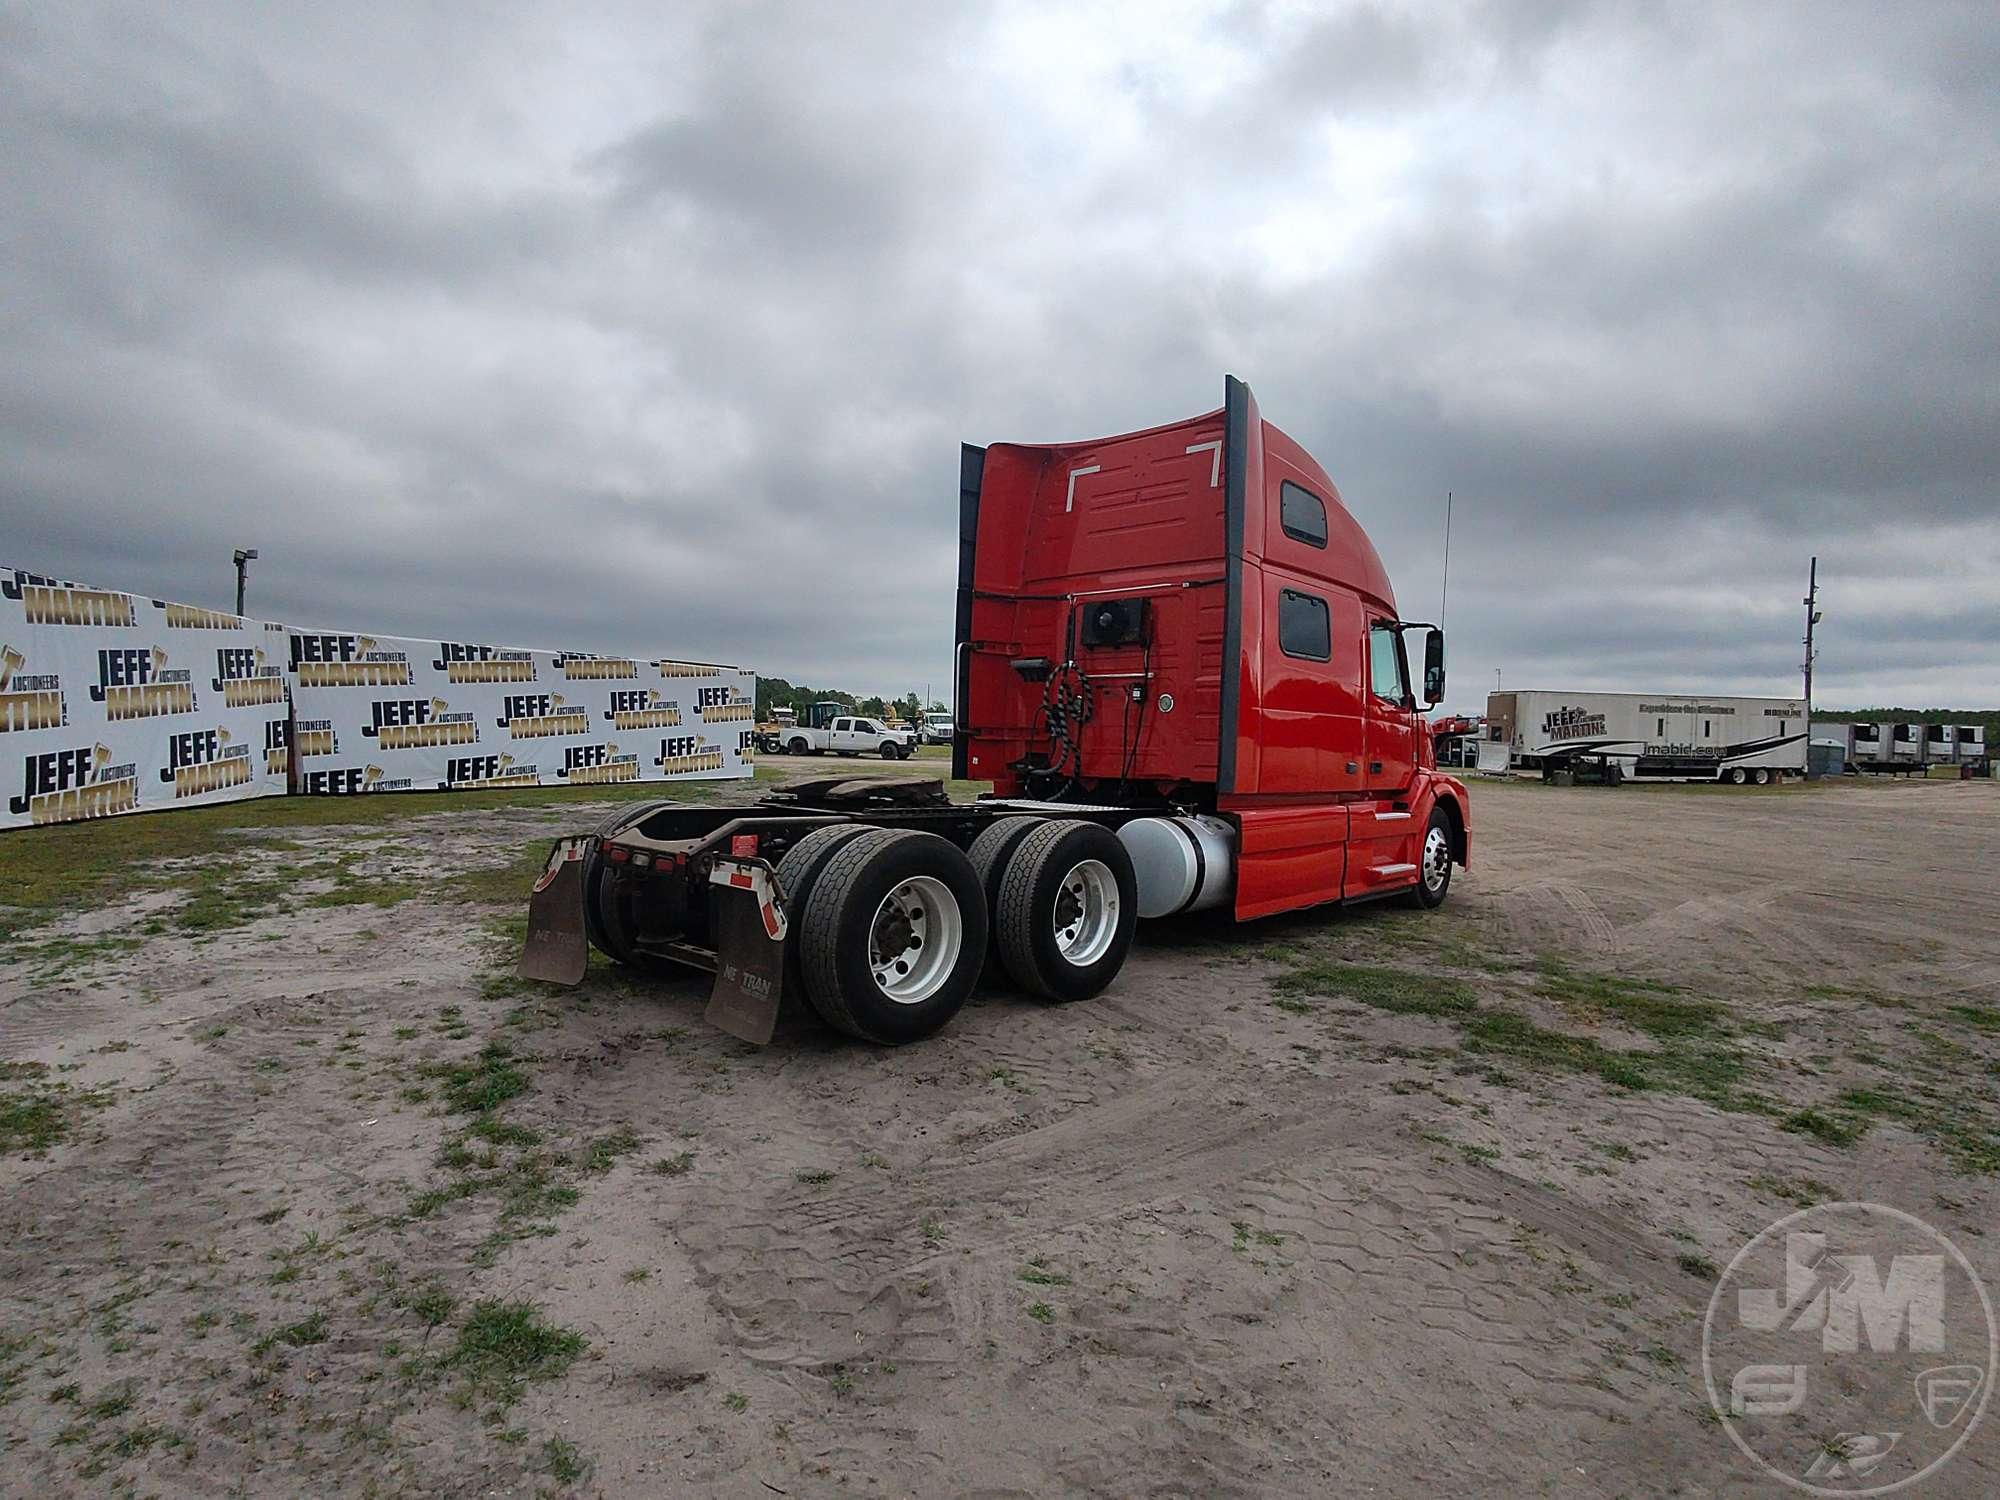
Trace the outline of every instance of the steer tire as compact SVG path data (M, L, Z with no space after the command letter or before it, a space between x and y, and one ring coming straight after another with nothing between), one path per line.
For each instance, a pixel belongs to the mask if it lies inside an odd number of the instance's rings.
M1451 852L1453 840L1450 820L1443 807L1434 805L1427 825L1423 842L1419 845L1418 880L1405 899L1409 905L1424 909L1434 909L1443 903L1448 894L1452 876ZM1433 870L1433 844L1436 839L1442 839L1441 851L1443 855L1441 869Z
M1090 998L1106 988L1121 968L1131 944L1138 913L1136 880L1130 855L1116 835L1101 825L1074 820L1043 821L1021 839L1006 862L1000 882L995 920L1002 963L1020 988L1049 1001L1070 1002ZM1081 958L1066 949L1057 924L1058 915L1070 916L1076 888L1096 893L1082 902L1074 943L1084 945ZM1094 879L1082 873L1093 863L1099 872ZM1100 898L1107 895L1115 905L1106 910Z
M900 758L898 746L892 741L883 741L879 748L879 756L884 760L895 760Z
M807 998L829 1025L852 1036L886 1045L898 1045L926 1038L946 1025L964 1004L979 976L987 944L988 922L982 891L965 853L937 835L906 829L872 829L837 849L811 891L798 922L796 945ZM877 982L870 959L878 912L892 892L915 880L935 881L957 927L956 947L947 946L938 962L947 966L931 992L907 1003L891 998ZM932 960L926 951L918 959L919 968ZM932 923L925 936L939 931Z
M795 756L804 756L812 752L812 747L809 741L802 737L798 737L791 740L789 746L789 753Z

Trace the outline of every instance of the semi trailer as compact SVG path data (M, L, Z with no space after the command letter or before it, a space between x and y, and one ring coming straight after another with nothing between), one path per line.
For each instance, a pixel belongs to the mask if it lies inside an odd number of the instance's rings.
M1674 693L1622 693L1574 691L1501 691L1488 695L1488 738L1507 747L1511 769L1570 773L1615 784L1622 780L1707 781L1765 784L1788 776L1803 777L1807 762L1808 721L1803 700Z
M1307 907L1396 897L1434 909L1470 856L1466 787L1437 770L1422 715L1445 691L1443 632L1402 618L1378 554L1318 462L1260 414L1248 386L1227 377L1222 408L1182 422L1090 442L962 448L952 775L993 782L991 794L955 805L935 778L818 779L735 809L658 803L616 811L590 832L557 840L533 898L521 974L567 984L583 978L591 947L634 969L688 964L715 972L707 1018L753 1043L770 1039L782 995L796 989L832 1027L875 1043L902 1044L933 1034L959 1010L990 962L1021 989L1054 1002L1087 999L1112 983L1140 920L1214 911L1244 920Z

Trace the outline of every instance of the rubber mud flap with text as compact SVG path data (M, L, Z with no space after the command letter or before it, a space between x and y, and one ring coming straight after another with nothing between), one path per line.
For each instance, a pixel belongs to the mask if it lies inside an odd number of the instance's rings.
M523 978L567 985L580 984L588 967L589 943L585 924L583 875L590 837L559 839L552 849L547 866L536 882L531 900L527 936L516 973Z
M754 1045L768 1044L774 1032L782 994L786 928L781 907L773 899L767 875L754 886L716 880L711 887L716 940L716 977L704 1018L710 1025Z

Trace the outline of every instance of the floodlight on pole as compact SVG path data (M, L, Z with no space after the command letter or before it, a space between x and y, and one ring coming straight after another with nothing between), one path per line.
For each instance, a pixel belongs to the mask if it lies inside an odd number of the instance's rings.
M247 563L258 558L259 554L257 549L243 549L239 548L234 551L234 561L237 575L236 590L236 606L235 613L240 617L245 613L245 587Z

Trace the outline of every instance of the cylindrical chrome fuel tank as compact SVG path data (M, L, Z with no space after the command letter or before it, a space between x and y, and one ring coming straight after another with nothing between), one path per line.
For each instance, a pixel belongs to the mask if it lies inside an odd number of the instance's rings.
M1204 816L1146 817L1123 824L1118 835L1134 861L1140 917L1154 918L1207 910L1227 902L1234 891L1235 830L1219 818Z

